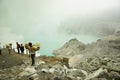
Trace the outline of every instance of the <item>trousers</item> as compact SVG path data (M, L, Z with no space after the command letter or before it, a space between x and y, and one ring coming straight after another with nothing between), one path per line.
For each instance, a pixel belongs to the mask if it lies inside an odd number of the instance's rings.
M35 65L35 54L31 54L32 66Z

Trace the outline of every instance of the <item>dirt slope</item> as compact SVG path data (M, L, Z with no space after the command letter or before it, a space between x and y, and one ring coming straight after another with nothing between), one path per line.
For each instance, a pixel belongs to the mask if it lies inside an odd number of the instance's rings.
M18 54L12 50L11 53L12 54L9 54L7 49L3 49L2 52L2 54L0 56L0 69L8 68L14 66L21 65L22 64L24 60L28 59L30 58L26 55L22 54Z

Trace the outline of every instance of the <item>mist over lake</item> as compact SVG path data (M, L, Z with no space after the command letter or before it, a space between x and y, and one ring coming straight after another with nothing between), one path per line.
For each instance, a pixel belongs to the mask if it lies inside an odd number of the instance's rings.
M112 34L120 30L120 1L118 0L90 0L92 1L86 0L59 0L61 1L55 0L17 0L19 1L13 0L0 0L0 41L2 44L13 43L13 47L16 47L15 42L25 43L30 42L37 43L35 42L40 42L41 44L41 48L39 52L37 53L51 55L53 50L56 49L60 48L64 43L73 38L77 38L80 41L86 44L89 43L93 42L102 37L108 35Z

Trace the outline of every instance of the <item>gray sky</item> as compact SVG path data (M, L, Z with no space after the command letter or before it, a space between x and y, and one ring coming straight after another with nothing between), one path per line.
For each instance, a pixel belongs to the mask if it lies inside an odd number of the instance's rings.
M73 36L80 35L86 35L101 36L113 33L118 30L120 29L120 0L0 0L0 41L5 43L8 42L20 41L20 42L24 41L24 42L28 41L32 41L32 40L36 41L40 41L44 43L48 42L48 40L51 40L51 42L59 41L59 36L61 41L65 36L62 35L69 35ZM55 40L57 37L58 39L58 40Z

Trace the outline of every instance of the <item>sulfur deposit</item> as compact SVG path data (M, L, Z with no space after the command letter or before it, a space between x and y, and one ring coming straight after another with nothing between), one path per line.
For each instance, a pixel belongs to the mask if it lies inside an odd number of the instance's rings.
M12 48L12 43L8 43L7 45L6 43L6 48Z
M40 49L40 43L35 43L37 44L33 44L32 49L32 50L37 51ZM25 43L25 48L29 50L31 49L28 43L26 45Z

